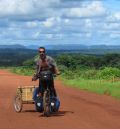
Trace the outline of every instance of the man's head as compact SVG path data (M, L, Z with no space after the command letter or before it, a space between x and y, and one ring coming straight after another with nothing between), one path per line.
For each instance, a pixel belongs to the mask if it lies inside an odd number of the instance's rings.
M39 50L40 57L43 61L46 57L46 51L44 47L40 47Z

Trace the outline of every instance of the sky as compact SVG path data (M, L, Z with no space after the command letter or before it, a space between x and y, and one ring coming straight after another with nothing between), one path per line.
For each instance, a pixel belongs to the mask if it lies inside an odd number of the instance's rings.
M8 44L9 45L13 44L30 45L50 45L71 44L94 45L99 45L103 44L108 45L120 45L120 0L0 0L0 45L4 45Z

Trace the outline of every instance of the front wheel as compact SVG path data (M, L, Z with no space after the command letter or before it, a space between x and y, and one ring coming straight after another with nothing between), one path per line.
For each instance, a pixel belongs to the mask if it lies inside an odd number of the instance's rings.
M43 104L44 112L44 116L50 117L48 116L50 116L50 95L49 91L45 91L43 95Z
M22 99L20 95L16 95L14 98L14 103L13 101L15 111L17 112L21 112L22 110Z

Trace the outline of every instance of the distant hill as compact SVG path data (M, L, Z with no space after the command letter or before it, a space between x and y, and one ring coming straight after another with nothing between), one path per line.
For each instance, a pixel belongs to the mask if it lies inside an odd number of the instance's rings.
M113 45L93 45L87 46L89 45L75 44L66 44L62 45L58 44L60 45L44 45L45 48L49 50L87 50L94 49L105 50L109 50L107 49L111 50L120 49L120 45L115 45L117 46ZM0 49L7 49L5 48L10 49L31 49L36 50L41 46L37 45L29 45L27 46L16 44L12 45L0 45Z
M120 49L120 45L115 45L117 46L113 45L88 45L74 44L66 44L62 45L58 44L60 45L44 45L45 48L49 50L74 50L89 49ZM30 46L26 46L26 48L31 49L37 49L41 46L37 45L28 45Z
M57 50L74 50L87 49L89 47L85 45L75 44L66 44L62 45L58 44L60 45L48 45L44 46L48 49Z
M117 46L113 45L88 45L74 44L66 44L62 45L58 44L60 45L46 45L45 47L50 50L88 50L92 49L90 50L95 49L101 49L99 50L105 49L103 50L107 49L105 50L110 49L108 50L120 49L120 45L115 45Z
M54 50L54 52L57 51L57 53L77 53L88 54L92 54L99 55L109 53L120 53L120 45L115 45L117 46L111 45L92 45L90 46L78 44L66 44L62 45L47 45L43 46L48 50L46 51L50 51L50 53L53 53ZM0 45L0 49L21 49L36 50L34 51L39 50L37 49L41 46L35 45L24 46L22 45L17 44L13 45Z
M120 45L92 45L88 47L90 48L88 49L120 49Z
M37 50L40 46L36 45L27 45L29 46L24 46L28 49L33 49Z
M26 47L22 45L16 44L12 45L0 45L0 49L26 49Z
M64 54L83 54L100 56L106 54L115 53L120 54L120 46L114 46L98 45L94 46L96 45L91 46L79 45L47 45L45 46L47 50L47 54L53 57L56 57L57 55ZM40 46L25 46L19 45L15 44L17 45L0 45L0 66L17 66L22 65L24 61L34 58L38 53L37 51L39 47Z

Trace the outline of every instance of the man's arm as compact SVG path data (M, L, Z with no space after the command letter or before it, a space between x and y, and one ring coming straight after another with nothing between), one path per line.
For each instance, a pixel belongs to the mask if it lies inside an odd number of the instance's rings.
M38 79L38 75L39 71L38 73L39 69L39 61L36 61L36 65L34 74L32 78L32 81L36 81Z
M52 57L49 57L50 64L54 67L55 74L59 75L60 73L60 72L55 61Z

